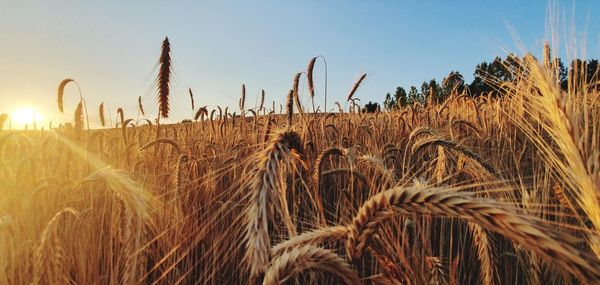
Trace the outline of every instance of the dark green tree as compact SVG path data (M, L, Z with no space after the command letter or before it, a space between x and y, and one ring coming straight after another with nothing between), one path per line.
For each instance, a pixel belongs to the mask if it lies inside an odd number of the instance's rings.
M562 90L567 90L567 84L568 86L567 77L567 70L563 62L562 63L562 59L558 58L557 60L559 73L559 78Z
M429 93L429 83L426 81L424 81L421 86L420 90L423 95L424 99L427 98L427 97Z
M472 96L477 96L484 95L496 90L495 86L499 85L503 82L511 82L514 78L514 73L516 69L520 68L520 59L514 55L510 54L505 61L499 57L496 57L491 63L483 62L477 65L474 74L474 78L471 84L468 85Z
M380 106L379 103L375 102L374 103L370 101L365 105L364 109L363 107L363 112L372 113L374 113L380 110ZM389 96L389 93L388 94Z
M401 107L403 107L407 105L407 94L404 88L400 87L397 87L394 96L395 104L396 108Z
M588 84L592 84L598 81L600 77L600 74L599 63L597 59L592 59L587 61L586 68L586 81Z
M418 102L419 103L424 103L424 99L423 94L419 93L418 89L414 86L411 86L408 93L407 97L408 97L407 103L411 105Z
M435 79L432 79L428 82L423 82L422 86L421 87L421 93L423 94L426 103L441 102L443 94L442 93L442 88L437 82Z
M385 99L383 103L384 107L386 110L390 110L394 107L395 103L395 100L392 98L390 93L387 93L385 97Z
M453 91L454 89L458 94L462 93L465 87L465 84L463 76L457 71L451 71L444 79L442 82L442 100L445 100Z

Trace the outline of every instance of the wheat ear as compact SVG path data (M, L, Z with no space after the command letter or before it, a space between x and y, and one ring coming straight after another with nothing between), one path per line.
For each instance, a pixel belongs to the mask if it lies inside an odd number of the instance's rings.
M188 92L190 97L191 103L192 111L195 110L195 105L194 98L191 88L188 88Z
M256 278L267 270L270 258L270 251L271 247L268 226L268 221L274 219L269 214L268 210L272 204L280 214L290 236L296 236L296 231L290 217L285 194L285 190L281 184L281 166L295 156L302 161L303 145L298 133L291 131L274 133L268 145L258 156L257 167L249 186L252 192L250 205L247 209L245 214L247 223L246 236L246 251L245 258L250 268L251 277Z
M366 77L367 74L365 72L364 74L360 76L358 80L356 81L351 90L347 98L347 101L350 101L354 95L356 91L362 82Z
M101 103L99 106L99 114L100 120L102 127L105 127L106 124L104 112L104 103Z
M169 42L168 37L165 37L162 44L161 54L159 62L160 68L159 73L157 78L158 90L158 99L160 116L164 118L168 118L169 114L169 89L171 70L171 51Z
M142 99L140 95L138 98L138 103L139 111L141 112L142 116L145 116L144 107L143 109Z
M357 259L361 257L368 244L370 237L374 234L382 220L391 216L390 213L407 215L418 214L460 218L478 224L488 230L497 232L512 240L524 248L538 254L549 262L559 265L565 270L585 282L597 284L600 280L600 264L596 257L580 250L565 237L538 223L536 219L525 214L519 213L492 200L471 197L469 193L457 192L447 188L416 186L412 187L396 187L376 195L365 202L349 226L348 238L346 244L347 255L352 259Z
M345 261L332 251L311 245L307 245L285 253L273 260L272 264L268 270L263 281L263 285L276 285L281 284L290 278L304 271L309 270L320 271L329 273L337 277L346 284L361 284L358 275Z
M333 226L329 227L326 227L303 233L297 236L282 242L274 246L271 251L272 252L272 256L277 257L286 252L291 250L305 245L314 244L319 244L328 242L333 241L345 241L346 235L347 237L348 227L344 226Z
M69 78L62 80L60 84L59 85L57 93L57 98L59 111L62 113L64 112L64 90L67 84L74 81L73 79Z

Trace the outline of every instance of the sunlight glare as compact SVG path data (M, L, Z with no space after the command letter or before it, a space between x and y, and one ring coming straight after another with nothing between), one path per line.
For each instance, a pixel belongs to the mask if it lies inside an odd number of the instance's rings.
M21 107L16 109L12 112L10 116L12 122L12 127L18 129L24 129L26 125L30 128L34 128L34 125L41 126L44 120L44 116L39 112L30 107Z

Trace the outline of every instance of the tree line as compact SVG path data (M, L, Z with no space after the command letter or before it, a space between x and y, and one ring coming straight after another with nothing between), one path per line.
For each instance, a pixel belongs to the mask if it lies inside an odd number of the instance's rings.
M408 90L401 86L396 87L395 94L387 93L383 102L383 108L389 111L419 102L423 105L442 102L453 92L460 94L464 92L469 96L477 97L483 95L502 96L502 92L496 87L506 82L512 82L516 80L515 75L520 73L522 66L519 62L523 59L513 54L509 54L505 58L497 57L491 62L484 61L475 66L472 83L466 83L462 74L458 71L451 71L439 84L435 78L428 81L424 81L419 88L411 85ZM600 70L597 59L584 60L578 59L572 60L567 69L560 58L554 58L553 66L558 66L558 74L562 89L567 90L569 85L568 78L585 78L585 83L597 82ZM379 103L370 101L365 105L364 112L375 112L382 109ZM529 56L534 56L528 53L523 58Z

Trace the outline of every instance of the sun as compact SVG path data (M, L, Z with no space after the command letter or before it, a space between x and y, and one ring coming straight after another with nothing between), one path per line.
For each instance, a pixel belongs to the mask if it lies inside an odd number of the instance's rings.
M20 107L11 112L10 117L11 123L13 128L20 129L24 129L25 127L32 128L37 125L37 126L41 126L41 125L45 119L42 114L31 107Z

